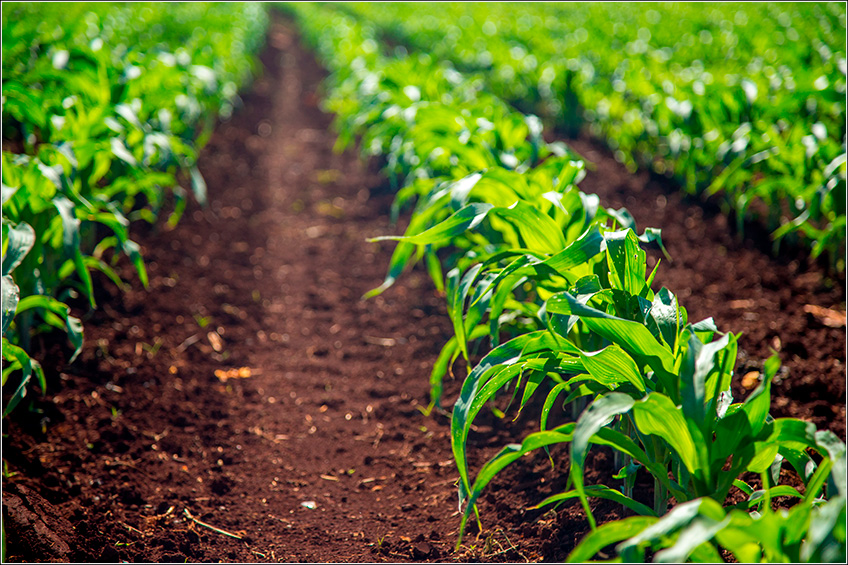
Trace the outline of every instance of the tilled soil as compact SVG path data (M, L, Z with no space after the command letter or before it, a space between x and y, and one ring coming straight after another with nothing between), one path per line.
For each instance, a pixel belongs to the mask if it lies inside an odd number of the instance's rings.
M232 120L221 124L199 160L209 188L209 207L190 207L178 228L137 230L150 273L149 290L134 282L126 294L101 280L100 309L86 320L86 346L79 362L67 366L65 346L46 340L49 394L4 422L3 454L9 473L2 486L8 561L104 561L201 562L540 561L561 560L588 529L579 503L548 513L524 509L565 486L562 451L555 472L543 454L521 460L490 486L481 503L484 532L472 525L460 551L454 551L459 520L447 415L425 415L430 367L451 333L443 302L422 270L414 270L380 297L363 302L360 295L381 283L393 246L366 242L367 237L401 231L387 219L392 197L374 166L364 166L353 152L334 153L330 118L316 107L323 72L286 23L274 23L263 58L265 72ZM678 293L692 320L713 315L722 329L743 333L735 390L743 398L771 347L779 351L785 366L772 403L773 415L805 417L845 438L845 330L825 308L844 316L844 282L832 280L803 260L770 260L767 244L733 236L726 219L678 196L665 183L646 174L631 175L595 144L578 139L572 145L598 166L580 186L599 193L606 206L627 206L641 224L661 227L674 262L662 264L656 280ZM473 469L533 425L530 417L500 420L482 412L469 459ZM587 463L589 482L607 481L613 465L609 451L594 450ZM620 517L614 504L600 502L595 510L600 519ZM446 406L455 398L459 382L448 382Z

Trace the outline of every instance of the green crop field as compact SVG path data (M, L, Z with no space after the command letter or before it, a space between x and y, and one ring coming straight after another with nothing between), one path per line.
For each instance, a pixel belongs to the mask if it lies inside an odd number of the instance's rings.
M261 72L257 60L271 18L286 18L326 70L319 106L332 115L337 150L355 149L376 163L393 192L392 219L409 218L405 229L372 234L371 242L392 248L387 274L362 300L382 300L419 262L443 300L453 333L431 365L426 416L450 415L450 447L458 477L457 549L471 521L486 530L478 502L504 470L525 456L565 447L564 491L542 496L542 483L525 487L535 511L578 502L589 531L569 552L570 563L603 557L632 562L844 562L846 551L846 445L835 433L798 418L771 416L773 387L781 368L780 355L763 356L761 380L742 398L733 397L741 334L721 329L712 317L691 320L680 293L664 283L660 266L668 257L661 227L622 208L605 207L598 196L580 187L592 165L568 146L575 135L602 140L630 172L649 170L688 195L718 204L742 237L747 224L763 225L772 236L772 254L801 249L831 276L844 276L846 243L846 11L843 3L488 3L411 4L405 3L175 3L54 4L10 2L3 5L2 305L3 419L25 405L28 391L49 392L36 336L58 331L71 346L70 363L84 350L84 320L98 306L96 280L126 288L118 264L127 261L145 288L149 278L134 226L141 222L173 230L188 206L207 204L207 186L196 162L217 124L240 112L241 94ZM504 418L494 399L509 399L516 412L532 416L535 428L478 465L470 437L484 414ZM586 472L591 453L609 451L616 472L598 484ZM608 519L592 509L599 498L621 506L621 519ZM639 477L652 483L653 500L645 501L633 492ZM453 405L445 392L448 374L462 383ZM664 255L649 266L647 249ZM193 518L194 524L240 539Z
M675 296L648 269L640 242L662 245L660 230L645 228L640 236L628 211L605 209L578 188L585 164L563 144L543 141L540 120L516 108L534 108L534 93L561 124L577 118L567 100L575 96L595 128L633 160L650 152L659 171L667 163L692 190L722 191L741 214L756 197L771 208L789 200L803 221L792 219L795 228L825 217L813 235L814 255L828 248L834 261L844 247L845 138L844 60L820 41L824 73L841 66L842 73L809 95L807 131L829 132L807 141L804 159L785 146L802 131L804 120L787 121L798 109L798 95L774 86L776 104L764 97L770 86L747 81L737 58L719 63L740 70L712 95L678 101L672 96L705 74L684 73L680 60L707 65L719 55L676 35L648 52L649 30L599 16L602 6L537 5L515 18L512 5L362 5L318 8L291 4L301 30L331 71L326 107L334 113L342 142L358 138L365 154L380 156L398 191L396 207L415 206L404 236L375 238L399 240L384 284L367 297L386 290L413 258L424 258L437 288L443 289L456 335L444 348L431 376L431 408L441 405L441 379L459 355L469 360L469 342L488 335L492 350L469 371L452 412L451 437L458 470L462 530L484 488L505 467L532 451L563 443L570 445L569 490L539 501L538 508L579 498L593 531L571 553L569 561L583 562L611 543L624 561L642 561L650 549L660 561L721 561L720 548L742 561L833 560L844 553L845 447L837 437L799 420L768 417L771 381L780 366L777 357L768 360L763 381L744 401L735 403L729 387L737 356L736 335L719 331L712 319L691 321ZM498 392L510 389L522 408L537 394L547 393L539 418L542 430L506 447L473 475L467 464L468 438L476 416ZM584 484L583 463L592 444L612 447L620 464L620 487ZM616 501L638 515L598 527L587 500L594 497ZM820 6L820 18L832 23L824 38L835 50L844 39L844 16ZM636 473L648 472L655 480L652 507L631 498ZM557 404L570 405L577 421L547 430L548 416ZM618 32L611 43L592 42L584 51L574 36L598 37L612 24ZM780 482L780 468L787 462L805 483L801 491ZM769 499L785 495L799 500L789 511L771 511ZM616 57L626 34L638 29L639 44L625 49L634 59ZM731 487L748 495L742 502L724 506ZM783 73L805 90L815 80ZM379 47L388 37L412 49ZM622 87L602 90L618 72ZM800 71L807 55L786 61ZM759 487L742 478L748 472L760 477ZM816 469L807 449L825 459ZM659 31L660 13L645 15ZM538 32L543 22L547 33L543 42ZM668 512L669 496L679 504ZM719 36L733 42L731 30ZM715 19L728 12L708 12Z
M454 63L460 70L480 73L491 91L524 110L538 113L563 130L575 132L583 127L606 140L620 161L677 177L684 189L693 194L720 195L722 204L741 220L751 217L764 221L778 244L784 237L805 242L815 256L824 253L840 268L845 249L846 93L845 10L837 3L716 3L707 7L686 3L650 4L567 3L523 4L519 14L511 4L459 3L435 7L396 3L356 3L346 9L379 25L379 33L418 51Z
M146 286L147 276L138 245L130 239L129 226L136 219L155 222L167 199L173 200L167 224L174 225L185 208L187 193L178 183L178 175L189 175L196 199L205 200L205 182L194 164L219 115L231 115L239 89L250 79L251 56L258 48L267 17L261 7L249 5L180 4L173 12L163 13L153 4L47 4L10 2L3 7L3 162L2 166L3 294L3 387L12 372L21 373L15 390L3 410L4 417L21 401L33 376L46 388L41 365L27 354L33 334L54 328L67 332L76 356L82 348L83 330L80 320L69 313L68 299L83 295L92 309L96 306L91 271L100 271L120 287L123 283L109 263L118 254L129 256Z

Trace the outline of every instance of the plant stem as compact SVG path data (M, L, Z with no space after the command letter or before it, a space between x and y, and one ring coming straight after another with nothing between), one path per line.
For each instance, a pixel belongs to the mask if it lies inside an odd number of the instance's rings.
M657 516L661 516L665 514L667 509L667 505L668 495L666 489L656 477L654 479L654 510Z

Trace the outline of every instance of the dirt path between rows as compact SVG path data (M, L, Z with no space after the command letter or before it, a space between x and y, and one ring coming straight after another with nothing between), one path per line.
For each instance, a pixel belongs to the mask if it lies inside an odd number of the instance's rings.
M151 277L150 288L121 293L104 282L98 312L86 322L86 346L80 362L62 365L63 345L46 344L54 361L49 396L6 422L3 454L13 475L3 483L9 561L54 561L249 562L490 561L561 560L587 530L581 510L571 507L547 514L522 509L565 485L544 456L526 458L507 471L481 502L485 533L453 553L458 523L454 467L445 415L424 416L430 368L451 331L441 299L423 272L414 271L380 298L363 303L358 297L382 281L392 246L365 243L366 237L400 231L387 219L391 198L381 178L352 153L334 154L330 119L316 107L323 71L300 45L290 25L274 23L263 59L266 71L234 118L220 126L199 161L211 194L209 208L191 207L176 230L139 233ZM647 176L630 176L596 148L579 141L576 148L599 165L581 187L598 190L611 206L618 197L637 217L665 227L665 240L675 260L657 278L680 294L693 319L716 314L720 327L745 332L743 369L757 369L777 336L790 370L773 405L780 414L810 417L844 436L844 392L844 328L827 328L816 314L799 311L806 304L844 309L844 287L830 286L818 272L774 261L729 236L719 245L702 243L716 236L723 220L702 213L660 193ZM529 425L481 414L470 463L475 466ZM589 457L589 478L611 471L611 457L601 449ZM618 516L615 506L599 503L599 515ZM685 243L699 248L698 260L687 259ZM616 196L624 186L635 197ZM803 399L791 391L806 385ZM458 383L449 383L448 396L456 393ZM660 216L642 211L640 202Z

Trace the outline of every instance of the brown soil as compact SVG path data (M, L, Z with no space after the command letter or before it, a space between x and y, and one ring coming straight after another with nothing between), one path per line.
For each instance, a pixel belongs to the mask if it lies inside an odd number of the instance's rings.
M324 74L287 24L273 24L263 61L267 70L232 121L221 124L199 161L209 188L209 208L191 207L177 229L137 230L151 277L148 291L136 283L125 294L101 280L100 309L86 321L86 346L79 362L66 366L64 345L46 341L49 394L4 422L3 456L12 475L3 481L4 520L9 561L259 562L484 561L560 561L588 529L579 504L546 513L524 509L565 486L561 451L555 473L543 455L526 458L503 473L482 499L483 534L473 526L460 551L453 552L459 520L447 416L424 416L430 367L451 332L440 297L423 271L415 270L382 296L364 303L358 297L381 282L393 247L365 242L368 236L399 232L387 220L391 198L381 177L350 153L334 154L330 118L317 108L318 86ZM677 292L693 320L713 314L722 329L744 331L736 397L744 396L741 376L760 367L770 348L777 346L786 365L772 407L773 414L805 417L845 438L845 328L824 326L821 311L804 312L807 304L844 311L844 285L797 261L775 261L749 240L734 240L723 217L689 204L647 175L630 175L596 146L577 140L574 147L598 165L581 187L598 192L609 206L626 205L641 222L661 226L674 262L661 267L657 280ZM528 416L513 422L481 413L470 462L473 469L533 424ZM613 464L609 451L595 450L588 459L589 481L607 480ZM601 501L595 511L600 519L619 517L616 506ZM450 382L446 405L453 401L460 383Z

